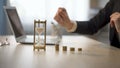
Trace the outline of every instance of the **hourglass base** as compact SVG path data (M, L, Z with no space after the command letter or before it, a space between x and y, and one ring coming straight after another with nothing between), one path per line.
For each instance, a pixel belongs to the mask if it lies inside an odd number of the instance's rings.
M34 46L33 50L35 51L36 48L39 52L40 49L44 49L42 50L46 51L46 47L44 46Z

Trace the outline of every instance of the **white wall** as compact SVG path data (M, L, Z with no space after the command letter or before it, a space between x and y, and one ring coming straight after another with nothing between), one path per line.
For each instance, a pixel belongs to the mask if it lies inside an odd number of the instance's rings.
M75 20L79 20L83 21L84 20L88 20L89 4L89 0L10 0L11 7L12 6L16 6L21 20L25 30L26 30L27 33L32 33L33 31L33 23L34 19L46 19L48 24L47 23L48 27L49 28L50 28L50 27L51 21L56 22L53 19L54 16L57 11L58 7L62 7L66 8L70 17L70 19ZM50 29L49 30L48 28L48 32L50 32Z

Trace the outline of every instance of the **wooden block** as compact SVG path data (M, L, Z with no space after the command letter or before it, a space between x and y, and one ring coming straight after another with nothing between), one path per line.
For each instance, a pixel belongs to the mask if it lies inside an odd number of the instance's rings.
M46 50L45 46L34 46L33 50L35 51L37 48L38 52L39 50L43 50L46 51Z
M59 44L56 44L55 46L55 50L58 51L59 51Z
M75 51L75 49L76 48L72 47L71 46L70 51Z
M67 46L63 46L63 51L67 51Z
M78 48L78 51L82 51L82 48Z

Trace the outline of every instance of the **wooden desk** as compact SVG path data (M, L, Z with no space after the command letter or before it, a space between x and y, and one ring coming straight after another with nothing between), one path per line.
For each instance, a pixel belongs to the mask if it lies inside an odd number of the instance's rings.
M9 46L1 46L0 49L0 68L120 68L120 49L116 48L110 46L97 41L83 36L63 36L62 43L61 41L60 47L60 51L58 52L55 51L54 46L48 46L47 45L46 52L42 51L33 51L33 47L32 45L28 45L20 44L16 43L13 37L9 37L10 42L11 40L11 45ZM67 52L63 52L62 50L62 46L68 46L68 50ZM71 52L69 51L69 47L75 47L76 49L75 52ZM83 50L79 52L77 49L79 47L81 47Z

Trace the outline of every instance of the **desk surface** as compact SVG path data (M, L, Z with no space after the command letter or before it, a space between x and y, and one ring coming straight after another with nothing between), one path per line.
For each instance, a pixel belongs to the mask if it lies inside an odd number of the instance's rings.
M11 45L7 46L1 46L0 49L0 68L120 68L120 49L113 47L110 46L106 44L104 44L95 40L88 38L84 36L63 36L62 42L60 44L60 51L58 52L56 52L54 46L47 46L46 51L33 51L33 47L34 46L30 45L19 44L15 42L14 37L10 36L9 38ZM68 50L65 52L62 51L62 46L67 46ZM76 48L75 52L68 51L70 47L74 47ZM84 50L80 51L77 51L77 48L81 48ZM0 39L4 40L4 39L1 35Z

